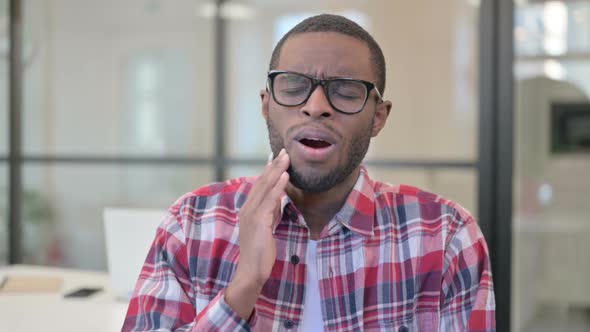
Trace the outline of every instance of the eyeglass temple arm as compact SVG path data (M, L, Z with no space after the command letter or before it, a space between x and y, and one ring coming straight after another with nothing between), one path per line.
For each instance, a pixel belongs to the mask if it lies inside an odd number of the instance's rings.
M379 102L383 102L383 98L381 93L377 87L375 85L374 89L376 92L379 99Z

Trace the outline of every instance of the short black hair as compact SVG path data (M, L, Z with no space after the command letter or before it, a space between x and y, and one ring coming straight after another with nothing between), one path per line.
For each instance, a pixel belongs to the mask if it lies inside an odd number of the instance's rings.
M277 67L282 47L289 38L295 35L311 32L334 32L349 36L366 43L370 52L370 58L373 65L373 70L377 78L376 86L383 95L385 88L386 67L384 56L380 47L373 37L363 28L355 22L342 16L329 14L322 14L315 16L309 17L298 24L285 34L277 44L273 51L270 62L269 69L273 71Z

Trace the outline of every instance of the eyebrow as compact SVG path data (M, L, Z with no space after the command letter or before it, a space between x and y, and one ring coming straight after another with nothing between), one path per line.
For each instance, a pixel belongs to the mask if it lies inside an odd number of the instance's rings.
M336 75L323 76L319 76L314 73L304 72L302 73L304 74L313 77L323 79L330 79L349 78L353 78L357 79L359 75L355 75L350 72L343 71L339 71L334 74Z
M328 76L324 78L326 79L331 79L348 78L355 78L355 75L346 75L342 74L344 75L332 76Z

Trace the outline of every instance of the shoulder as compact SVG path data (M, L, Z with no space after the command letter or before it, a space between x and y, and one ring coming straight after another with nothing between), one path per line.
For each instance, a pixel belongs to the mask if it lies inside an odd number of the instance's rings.
M180 213L185 209L199 210L212 205L218 205L229 204L235 199L248 194L256 178L252 177L242 177L240 178L231 179L224 182L212 183L194 190L183 195L170 207L169 211L173 213Z
M228 180L224 182L212 183L194 190L183 195L174 202L167 211L168 219L179 224L180 227L186 230L192 224L210 221L225 221L234 224L237 222L237 215L256 179L255 177L242 177Z
M392 218L398 227L410 224L417 225L423 228L441 231L446 239L450 238L461 228L471 223L475 223L475 219L470 212L458 203L442 196L417 187L406 185L392 185L387 183L375 181L373 184L376 200L376 209L386 209L392 211Z

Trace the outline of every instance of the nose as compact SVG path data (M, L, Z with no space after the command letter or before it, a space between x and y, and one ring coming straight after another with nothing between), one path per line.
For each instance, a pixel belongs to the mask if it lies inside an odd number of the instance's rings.
M302 106L301 111L304 115L308 117L321 118L327 118L331 117L335 113L327 98L324 88L319 84L312 93L305 104Z

